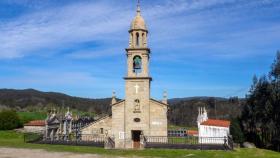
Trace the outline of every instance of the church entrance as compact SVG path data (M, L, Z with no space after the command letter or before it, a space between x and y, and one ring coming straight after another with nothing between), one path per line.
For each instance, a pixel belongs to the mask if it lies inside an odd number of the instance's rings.
M141 131L137 130L132 130L132 134L133 146L134 149L139 149L140 147L140 139Z

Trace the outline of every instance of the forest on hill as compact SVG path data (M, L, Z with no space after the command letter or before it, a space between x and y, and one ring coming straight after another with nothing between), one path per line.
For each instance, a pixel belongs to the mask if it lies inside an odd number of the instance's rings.
M92 99L76 97L73 97L65 94L52 92L42 92L37 90L31 89L20 90L8 89L0 89L0 109L13 109L17 111L26 111L35 112L33 111L40 112L44 111L46 112L51 109L56 108L56 110L69 108L74 109L81 111L85 111L90 112L97 114L101 114L108 113L110 109L109 105L111 101L111 98L97 99Z
M102 115L110 113L110 106L111 98L99 99L91 99L75 97L60 93L48 92L43 92L32 89L20 90L4 89L0 89L0 109L6 109L10 108L19 111L41 112L44 111L46 112L53 108L60 109L64 109L68 107L81 111L91 112L97 115ZM243 101L242 99L234 98L225 99L227 98L201 97L191 97L189 98L185 98L169 99L169 105L170 103L168 116L170 124L181 126L189 126L193 127L196 126L196 120L198 113L198 107L205 107L209 112L210 118L214 118L229 119L233 117L239 116L241 112L241 108Z
M170 123L175 125L182 126L192 127L197 126L196 119L197 121L198 112L198 108L201 107L205 107L208 113L208 117L214 119L220 119L231 120L231 119L239 117L241 114L242 109L244 105L245 100L243 99L239 99L238 97L226 98L204 97L191 97L193 98L177 99L171 99L170 101L170 105L168 115L168 119Z

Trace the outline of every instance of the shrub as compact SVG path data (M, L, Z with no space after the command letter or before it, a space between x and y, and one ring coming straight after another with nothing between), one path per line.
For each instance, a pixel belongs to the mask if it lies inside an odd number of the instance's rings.
M17 128L22 127L22 124L19 118L19 117L15 111L7 110L0 112L0 130L11 130Z

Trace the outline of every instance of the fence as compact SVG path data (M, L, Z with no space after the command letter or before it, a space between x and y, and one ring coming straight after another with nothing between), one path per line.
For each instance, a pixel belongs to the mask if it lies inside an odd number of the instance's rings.
M104 147L105 137L101 136L89 135L84 134L78 135L58 135L53 139L48 138L44 138L43 134L33 133L25 133L24 136L24 142L28 143L47 144L66 145L88 146Z
M43 140L43 134L39 133L24 133L24 142L27 143L33 143Z
M204 150L202 149L209 150L232 150L233 148L233 142L231 138L229 137L204 137L200 138L191 136L181 137L173 137L167 136L169 137L162 136L164 137L154 136L148 136L144 137L145 148L166 148L185 149L199 149Z
M180 149L189 149L212 150L233 150L233 142L231 137L202 137L202 138L190 136L183 137L159 136L144 136L142 140L143 140L144 148L157 148ZM27 143L49 144L66 145L88 146L103 147L110 149L114 148L115 144L114 139L112 138L100 136L90 135L82 134L84 135L68 135L67 137L64 135L58 135L54 140L43 138L43 134L35 133L24 133L24 141ZM128 140L131 141L131 139Z

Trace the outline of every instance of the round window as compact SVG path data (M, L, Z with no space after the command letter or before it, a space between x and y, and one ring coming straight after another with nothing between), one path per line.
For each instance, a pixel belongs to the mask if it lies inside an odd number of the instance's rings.
M134 122L140 122L141 121L140 118L134 118Z

